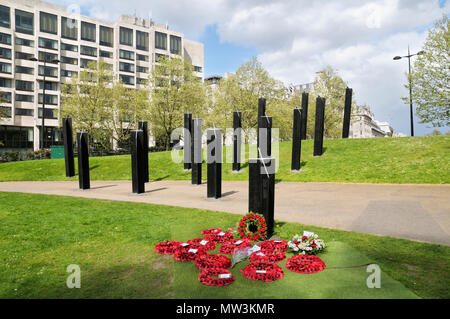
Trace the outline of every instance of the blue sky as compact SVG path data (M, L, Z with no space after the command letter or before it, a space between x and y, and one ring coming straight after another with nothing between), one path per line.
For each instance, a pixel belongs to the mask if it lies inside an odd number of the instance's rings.
M124 0L77 0L83 14L110 21L114 20L121 14L133 14L135 9L139 16L146 18L151 14L154 20L161 23L169 23L171 29L184 33L187 38L203 42L205 50L205 76L234 72L238 67L255 55L271 75L288 85L312 82L316 72L330 64L354 90L356 103L368 105L379 121L389 121L395 130L409 135L409 105L403 104L401 97L408 97L408 91L402 86L406 83L407 60L393 61L392 56L406 55L409 44L413 53L419 51L433 22L444 14L450 14L450 4L444 0L335 0L331 1L313 0L195 0L188 1L174 0L128 0L125 4ZM423 135L433 130L420 123L415 119L415 135ZM48 0L52 2L68 6L73 4L72 0ZM444 128L440 131L446 132L449 128Z

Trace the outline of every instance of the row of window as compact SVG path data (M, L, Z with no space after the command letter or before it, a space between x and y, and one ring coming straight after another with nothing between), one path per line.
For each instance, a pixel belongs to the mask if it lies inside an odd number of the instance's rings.
M30 34L34 34L34 15L33 13L15 9L16 32ZM58 16L51 13L39 12L40 32L54 34L58 33ZM74 40L78 40L78 21L65 17L61 17L61 37ZM97 25L92 23L81 21L81 27L80 38L85 41L96 42L97 29ZM114 32L113 28L99 25L99 45L113 47ZM133 30L125 27L119 27L119 41L121 45L134 46L134 37ZM147 51L149 50L149 33L137 30L135 31L136 49ZM10 8L0 4L0 26L11 28L10 13ZM165 50L167 50L167 34L155 31L155 48ZM174 54L181 54L181 37L170 35L170 52Z
M15 112L14 113L15 115L24 116L34 116L34 109L15 108ZM57 110L55 109L46 108L45 111L45 118L48 119L57 119ZM1 106L1 107L5 112L5 114L7 118L11 118L12 113L11 111L11 107L5 106ZM38 108L38 118L42 118L42 108Z
M34 129L30 127L9 126L5 125L6 126L0 126L0 148L26 148L33 149L34 133ZM45 127L44 134L44 147L48 148L53 145L62 145L63 141L62 138L61 129L57 127ZM47 119L47 115L52 115L52 118L54 118L54 114L48 113L46 108L45 114ZM41 130L41 127L38 127L39 131L36 137L39 139ZM40 115L42 112L40 110Z

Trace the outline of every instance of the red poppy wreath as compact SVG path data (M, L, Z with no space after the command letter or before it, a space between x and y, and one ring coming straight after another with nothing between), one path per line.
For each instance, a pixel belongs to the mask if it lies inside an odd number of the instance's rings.
M286 241L282 240L278 240L274 239L275 240L268 240L257 244L261 249L269 251L274 251L274 250L286 252L288 248L288 244Z
M223 268L227 269L231 267L231 260L227 257L223 255L217 254L205 254L207 255L202 255L198 257L195 263L195 266L201 270L207 269L210 268Z
M285 259L286 258L285 253L285 252L277 250L272 251L266 250L261 250L251 254L249 257L250 262L262 261L267 262L271 262L276 263L281 261Z
M165 242L158 243L155 247L155 252L166 255L170 255L174 254L174 253L179 246L180 246L181 242L177 241L163 241Z
M243 239L232 239L222 244L219 250L220 253L227 254L232 254L237 250L252 246L252 245L249 240Z
M174 256L175 260L182 261L194 261L198 259L201 256L206 254L206 250L202 247L198 245L189 244L188 246L181 246L182 244L175 250Z
M207 268L209 269L204 269L199 275L199 281L205 285L212 286L223 286L230 285L233 281L234 283L234 278L230 271L224 268ZM211 276L214 276L218 278L214 278Z
M325 263L318 257L311 255L297 255L290 258L286 263L286 268L294 272L299 273L307 273L305 274L315 273L321 271L325 269Z
M222 230L221 228L211 228L213 229L208 229L201 231L201 234L204 235L208 235L213 234L211 235L217 234L223 231Z
M211 251L215 249L215 243L210 240L203 238L195 238L197 239L192 239L187 241L187 243L195 245L203 246L204 247L206 251Z
M206 234L205 237L206 240L209 240L215 243L222 243L230 240L233 238L233 234L230 232L224 231L222 231L218 233L214 233Z
M250 264L245 267L241 270L243 276L249 279L257 281L271 282L272 281L281 279L285 275L281 267L271 262L256 261L256 262Z
M267 226L264 218L262 215L250 212L241 219L239 225L238 231L239 237L248 239L249 240L260 240L266 238L266 230Z

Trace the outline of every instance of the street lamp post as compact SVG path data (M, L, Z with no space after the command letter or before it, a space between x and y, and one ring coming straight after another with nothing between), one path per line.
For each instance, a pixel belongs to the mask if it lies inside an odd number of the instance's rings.
M56 63L54 64L61 62L57 59L54 59L49 61L45 58L41 61L34 57L33 57L28 60L36 62L42 62L44 63L43 84L43 94L42 113L42 117L41 134L40 149L44 149L45 143L44 145L45 137L45 112L46 92L46 64L47 62L54 63ZM38 99L38 105L39 103L39 97ZM39 75L39 71L38 69L38 73Z
M414 136L414 130L413 111L412 91L411 66L411 62L410 61L411 57L424 54L424 51L418 51L420 52L414 54L410 54L410 49L408 45L408 55L406 56L396 56L392 59L395 60L399 60L403 58L408 58L408 63L409 71L408 75L409 81L409 85L410 105L410 118L411 132L411 136Z

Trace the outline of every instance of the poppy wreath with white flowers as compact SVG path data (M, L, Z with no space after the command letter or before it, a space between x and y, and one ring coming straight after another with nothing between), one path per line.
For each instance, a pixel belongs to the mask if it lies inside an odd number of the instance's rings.
M284 274L283 269L279 266L271 262L257 261L250 264L241 269L243 276L251 280L269 282L283 278Z
M219 252L225 254L232 254L237 250L252 246L251 242L249 240L243 239L232 239L228 241L223 243L222 242L221 248L220 246Z
M215 249L215 244L213 241L203 238L195 238L197 239L192 239L187 241L187 243L196 245L203 246L204 247L206 251L211 251ZM201 243L203 242L204 244Z
M206 240L210 240L215 243L222 243L230 240L233 239L233 234L230 232L224 231L226 232L220 231L222 232L216 233L206 234L205 237Z
M281 261L285 259L286 257L285 252L276 250L271 251L269 250L263 250L262 248L262 250L252 253L249 257L250 262L262 261L267 262L271 262L276 263Z
M201 270L207 269L210 268L223 268L227 269L231 267L232 264L230 259L227 257L223 255L217 254L207 254L198 257L195 263L195 266Z
M261 249L271 251L277 250L285 252L288 248L288 242L283 240L266 240L268 241L261 242L257 244Z
M234 277L229 270L228 270L224 268L208 268L199 273L199 281L205 285L210 286L224 286L229 285L235 281ZM228 277L226 278L220 278L221 274L222 275L226 275ZM219 278L212 278L212 276L218 276Z
M174 256L175 260L182 261L193 261L197 260L200 256L207 254L205 248L198 245L191 244L188 246L184 246L186 247L180 246L175 250ZM194 250L196 251L191 251Z
M266 238L266 230L267 226L265 220L263 216L259 214L251 212L241 218L239 225L238 230L239 237L244 238L250 240L260 240Z
M325 269L325 264L319 257L311 255L297 255L290 258L286 263L286 268L294 272L299 273L303 273L307 274L316 273Z
M155 252L160 253L158 254L170 255L174 254L177 248L180 246L181 242L177 241L163 241L165 242L158 243L155 247Z
M210 234L212 235L217 234L223 231L222 230L221 228L211 228L213 229L208 229L201 231L201 234L204 235L210 235Z

